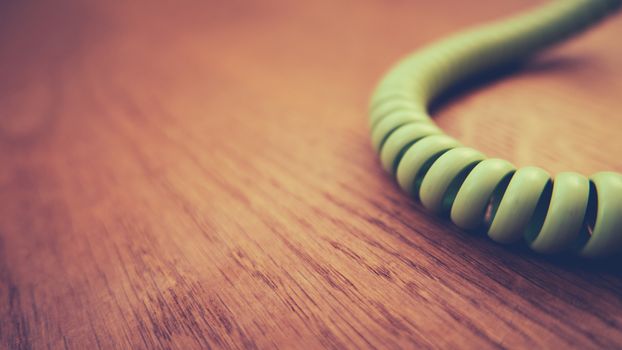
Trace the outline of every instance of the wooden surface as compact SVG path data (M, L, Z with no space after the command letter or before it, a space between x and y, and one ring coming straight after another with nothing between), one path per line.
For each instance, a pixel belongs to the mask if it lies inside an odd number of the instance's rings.
M563 258L544 258L519 247L500 246L480 235L461 232L442 219L433 218L408 199L382 170L369 142L366 108L368 96L379 76L400 56L425 43L472 24L506 15L541 2L537 1L285 1L29 1L0 1L0 349L220 348L618 348L622 347L622 277L620 260L593 263ZM457 94L436 110L438 124L465 143L520 165L537 164L553 172L572 169L587 173L607 169L621 171L622 85L622 18L614 18L595 30L544 55L518 72L512 70L468 93Z

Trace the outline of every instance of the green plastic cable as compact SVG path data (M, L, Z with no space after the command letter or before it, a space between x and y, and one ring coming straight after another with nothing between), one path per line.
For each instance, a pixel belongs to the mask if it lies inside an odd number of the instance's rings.
M558 0L516 17L467 30L435 43L402 59L384 76L374 93L370 105L370 120L373 146L379 154L383 167L395 176L400 186L432 212L448 215L457 226L466 229L484 228L490 238L501 243L510 243L524 239L533 250L543 253L572 252L588 257L611 255L622 251L622 175L614 172L601 172L588 177L572 172L559 173L554 179L545 171L536 167L517 168L503 159L488 159L479 151L463 146L456 140L444 134L431 120L428 110L430 102L449 87L480 72L505 64L521 60L592 25L618 8L622 0Z

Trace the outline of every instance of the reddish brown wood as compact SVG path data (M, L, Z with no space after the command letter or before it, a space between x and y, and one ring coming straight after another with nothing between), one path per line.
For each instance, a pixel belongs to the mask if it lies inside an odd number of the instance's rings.
M0 348L18 349L167 348L457 348L622 348L622 282L619 259L600 263L537 256L520 247L502 247L479 235L461 232L444 220L431 217L399 191L381 167L369 143L366 109L369 93L384 70L408 51L465 26L510 14L540 1L283 1L45 1L0 1ZM454 97L437 113L439 125L465 143L520 165L535 164L554 172L571 169L588 173L607 169L620 171L621 138L622 46L618 45L622 22L616 17L595 30L478 89Z

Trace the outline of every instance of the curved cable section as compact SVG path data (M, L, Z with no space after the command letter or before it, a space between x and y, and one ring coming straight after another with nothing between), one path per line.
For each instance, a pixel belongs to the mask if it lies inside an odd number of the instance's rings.
M369 104L372 144L379 154L383 167L394 176L402 189L419 200L429 210L449 217L458 226L466 230L484 229L490 238L501 243L511 243L523 239L534 250L542 253L573 252L583 256L592 257L614 254L622 251L622 175L612 172L600 172L588 177L572 172L559 173L553 178L545 171L536 167L517 168L505 160L488 158L478 151L461 145L458 141L446 135L432 122L428 110L430 102L449 87L480 72L525 58L588 27L619 7L622 0L559 0L513 18L474 28L437 42L402 59L381 80Z

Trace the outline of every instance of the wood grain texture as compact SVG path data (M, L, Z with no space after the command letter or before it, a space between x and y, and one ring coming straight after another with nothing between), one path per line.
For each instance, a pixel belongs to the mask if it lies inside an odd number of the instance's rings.
M619 259L601 262L541 257L519 246L500 246L482 236L462 232L443 219L434 218L405 196L383 171L369 141L366 106L369 94L380 75L400 56L425 43L472 24L510 14L541 2L537 1L254 1L0 1L0 349L326 348L622 348L622 277ZM587 173L606 169L621 171L622 45L622 21L616 17L595 30L544 55L517 71L507 71L476 89L454 95L436 110L438 124L467 145L522 165L535 164L554 172L571 169Z

